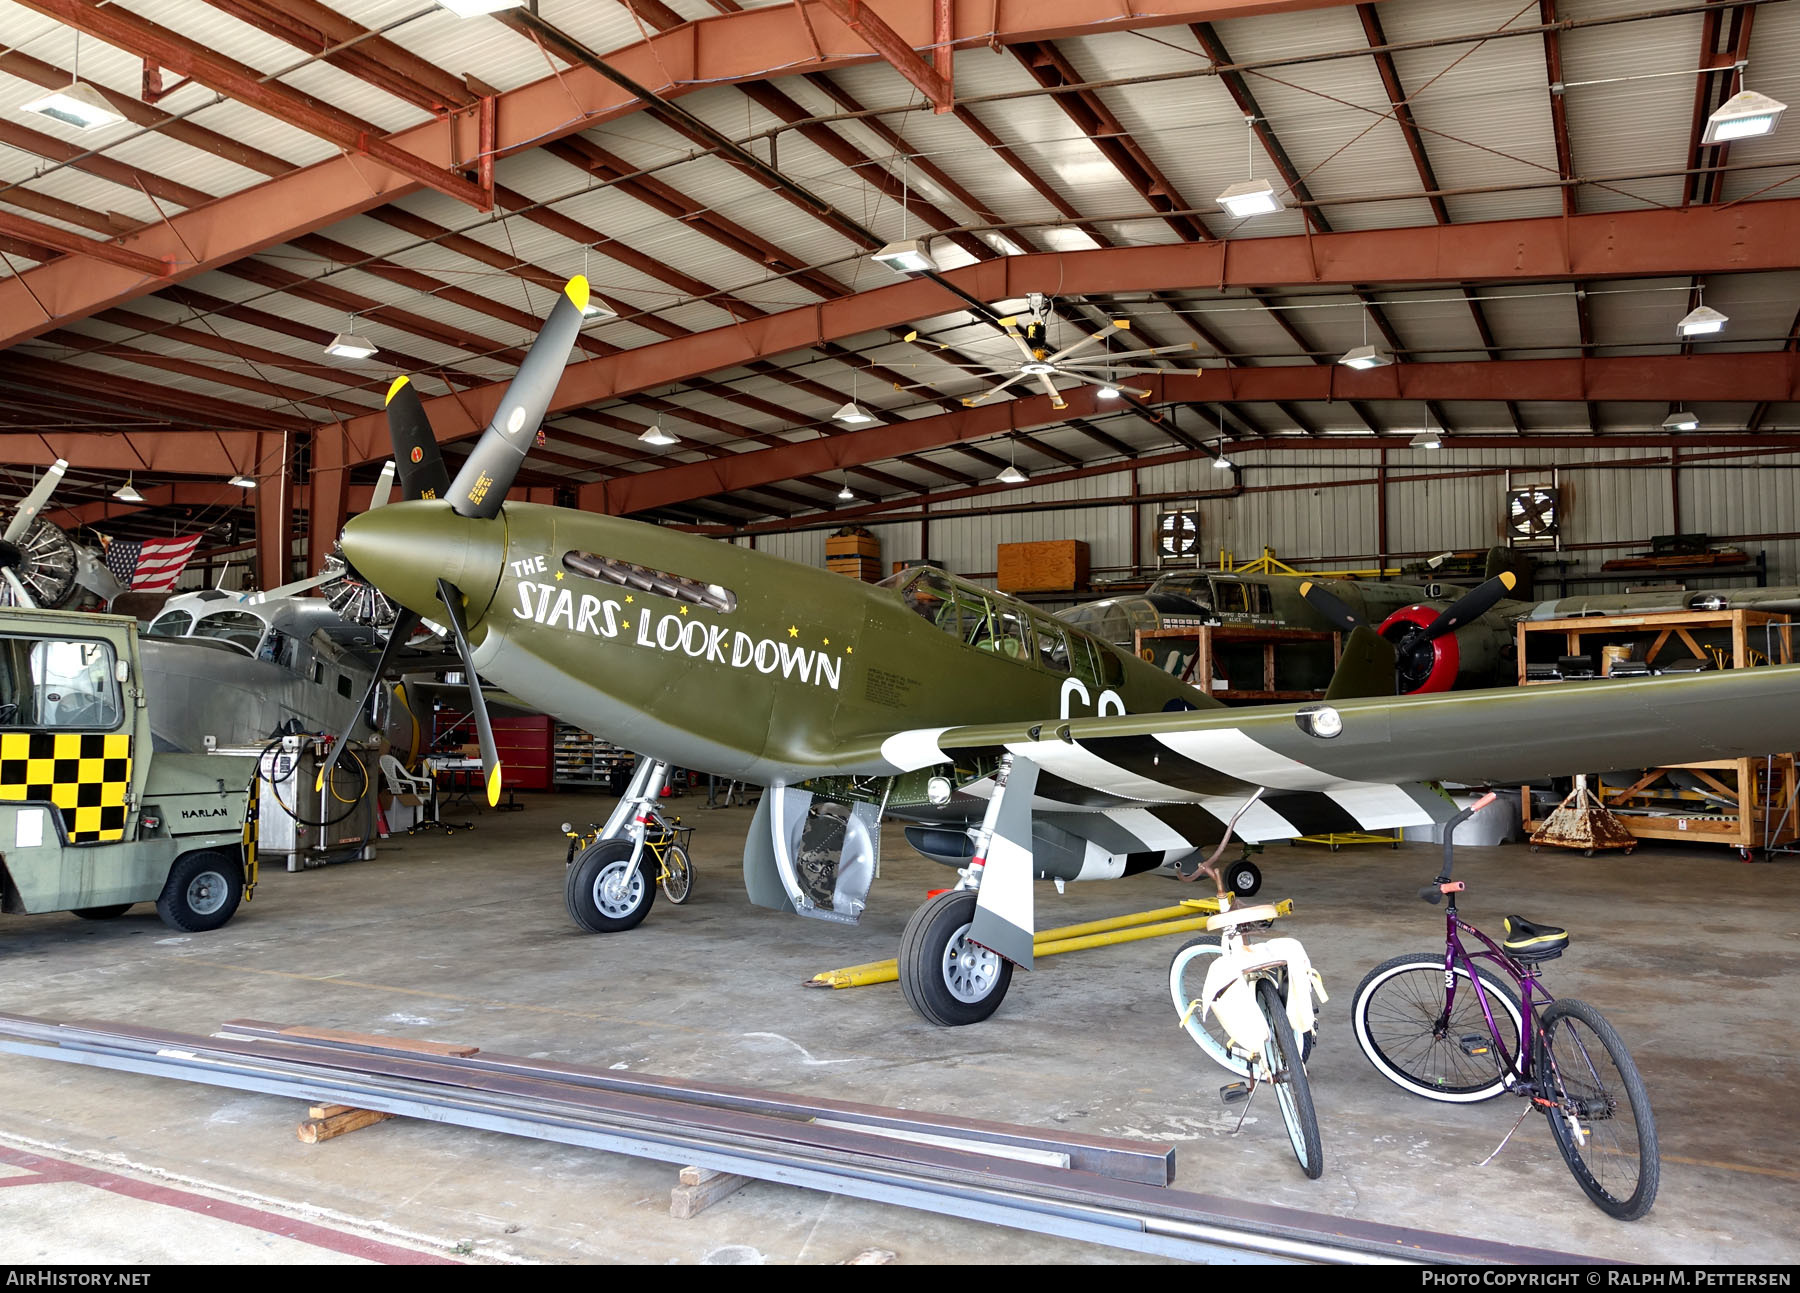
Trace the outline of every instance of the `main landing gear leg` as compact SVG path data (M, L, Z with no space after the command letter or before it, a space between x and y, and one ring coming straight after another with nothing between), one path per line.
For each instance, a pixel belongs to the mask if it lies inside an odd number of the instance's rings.
M647 851L644 844L648 807L658 795L670 768L667 763L641 757L627 789L596 840L572 860L565 882L565 906L576 925L589 932L619 932L636 927L648 914L655 899L655 878L646 872Z
M993 1014L1008 991L1015 963L1031 969L1033 940L1031 806L1038 769L1031 761L1004 757L975 847L975 855L957 887L930 900L913 915L903 934L898 958L899 982L909 1003L926 1020L944 1027L978 1023Z

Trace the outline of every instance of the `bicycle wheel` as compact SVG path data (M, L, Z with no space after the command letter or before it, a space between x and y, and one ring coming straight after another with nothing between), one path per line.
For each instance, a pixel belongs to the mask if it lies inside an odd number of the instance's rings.
M693 874L690 859L685 849L680 844L670 844L665 848L661 860L662 864L661 887L670 902L677 904L685 902L691 893Z
M1322 1173L1322 1151L1319 1131L1306 1072L1282 998L1274 982L1267 978L1257 978L1255 987L1258 1004L1269 1027L1270 1036L1265 1055L1265 1063L1297 1161L1308 1179L1318 1179Z
M1489 1099L1505 1089L1501 1055L1496 1052L1478 996L1463 965L1456 965L1457 987L1454 1009L1446 1019L1444 969L1441 955L1424 953L1395 957L1372 970L1358 987L1352 1001L1353 1030L1360 1048L1379 1072L1407 1091L1440 1102L1469 1103ZM1483 967L1476 970L1508 1053L1517 1056L1522 1016L1516 992Z
M1541 1094L1552 1103L1543 1107L1559 1149L1580 1187L1601 1210L1620 1220L1635 1220L1650 1212L1659 1186L1660 1163L1654 1119L1643 1082L1623 1042L1608 1021L1587 1002L1563 998L1542 1011L1535 1061Z
M1249 1064L1230 1051L1224 1029L1210 1013L1203 1021L1198 1005L1188 1014L1189 1005L1201 996L1206 974L1212 963L1211 959L1222 953L1220 935L1206 933L1191 940L1177 950L1170 967L1170 991L1177 1013L1185 1013L1185 1030L1208 1056L1230 1072L1247 1078L1250 1074Z
M1201 995L1211 957L1222 953L1220 935L1203 933L1180 946L1170 964L1170 995L1178 1014L1186 1014L1189 1004ZM1186 1017L1184 1028L1209 1057L1230 1071L1241 1076L1249 1076L1248 1063L1230 1052L1225 1031L1210 1014L1204 1022L1197 1007ZM1316 1031L1300 1039L1302 1060L1309 1060L1316 1040ZM1287 975L1279 969L1275 974L1285 999Z

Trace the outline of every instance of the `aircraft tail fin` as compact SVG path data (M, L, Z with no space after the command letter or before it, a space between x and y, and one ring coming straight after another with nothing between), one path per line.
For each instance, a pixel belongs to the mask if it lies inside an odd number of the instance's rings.
M1328 688L1325 699L1331 701L1368 697L1394 695L1396 690L1395 655L1393 647L1373 629L1365 625L1354 629L1346 638L1338 667Z

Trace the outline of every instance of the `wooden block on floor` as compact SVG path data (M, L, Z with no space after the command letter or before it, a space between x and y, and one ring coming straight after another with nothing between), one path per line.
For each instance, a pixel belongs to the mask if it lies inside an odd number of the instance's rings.
M730 1195L751 1181L749 1177L690 1166L680 1170L680 1184L671 1191L670 1215L677 1219L689 1219L712 1204Z
M297 1137L302 1143L313 1144L320 1143L394 1117L391 1113L340 1106L315 1106L309 1111L313 1116L297 1125ZM337 1110L338 1112L321 1112L321 1110Z

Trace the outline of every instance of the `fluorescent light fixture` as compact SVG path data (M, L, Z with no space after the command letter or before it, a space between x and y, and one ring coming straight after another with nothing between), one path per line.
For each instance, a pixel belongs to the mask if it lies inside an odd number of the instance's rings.
M1284 204L1268 179L1242 181L1230 186L1216 197L1218 204L1234 217L1245 217L1283 210Z
M1669 415L1662 423L1663 430L1672 432L1697 430L1701 424L1697 414L1687 411L1679 411Z
M113 493L112 497L118 500L130 503L141 503L146 501L142 495L134 488L132 477L128 475L127 482Z
M324 350L326 354L356 360L370 358L378 352L378 347L366 337L351 333L338 333Z
M119 123L125 119L94 86L78 81L23 105L24 110L46 116L77 129L88 130Z
M1010 464L999 472L995 479L1000 483L1013 485L1026 483L1029 479L1028 475L1017 467L1016 464Z
M460 18L466 18L521 7L526 0L437 0L440 6Z
M1109 381L1100 385L1097 390L1097 395L1101 398L1111 399L1120 397L1120 388Z
M1434 450L1440 448L1442 441L1438 432L1429 429L1422 430L1413 437L1410 442L1411 447Z
M1221 455L1214 459L1212 465L1214 469L1221 470L1228 470L1233 468L1234 464L1227 458Z
M583 318L589 320L604 320L618 317L617 312L597 296L590 295L586 304L582 310Z
M936 264L926 251L922 240L906 239L887 244L872 255L871 259L899 273L914 273L934 271L938 268Z
M679 443L679 437L663 428L659 422L642 433L638 438L643 443L660 448L669 446Z
M855 500L856 494L845 484L837 494L837 498L846 502Z
M244 473L239 473L231 477L228 483L233 486L245 489L253 489L257 487L258 482Z
M1728 320L1728 316L1710 307L1700 305L1683 317L1679 322L1677 327L1678 337L1689 337L1715 334L1720 332Z
M1773 133L1788 105L1748 88L1736 93L1710 115L1701 141L1703 145L1721 144L1740 139Z
M1343 354L1338 362L1343 365L1358 370L1365 370L1392 364L1393 360L1391 355L1370 343L1354 347Z
M834 419L843 423L853 425L871 422L875 420L873 416L864 410L853 401L848 401L833 414Z

